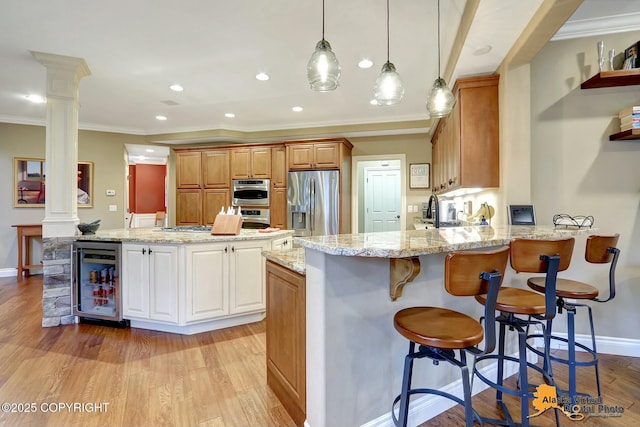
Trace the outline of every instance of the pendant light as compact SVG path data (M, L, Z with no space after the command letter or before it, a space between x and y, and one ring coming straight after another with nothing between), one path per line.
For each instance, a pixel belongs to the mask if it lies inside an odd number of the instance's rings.
M324 18L324 0L322 2L322 38L317 44L307 66L307 75L308 81L312 90L323 92L334 90L338 87L339 80L341 73L341 68L334 53L331 49L329 42L324 39L324 31L325 27Z
M383 66L374 86L374 95L378 106L379 105L394 105L401 101L404 94L404 90L401 79L395 68L394 64L389 61L389 0L387 0L387 61Z
M455 99L445 80L441 78L440 74L441 68L440 59L440 0L437 1L438 35L438 77L435 81L426 101L427 110L432 118L439 118L447 116L451 111L455 103Z

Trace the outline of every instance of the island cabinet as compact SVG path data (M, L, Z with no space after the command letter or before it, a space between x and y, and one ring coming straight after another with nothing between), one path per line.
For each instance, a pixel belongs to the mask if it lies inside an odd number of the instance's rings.
M186 322L208 320L219 317L254 312L263 312L265 308L265 268L262 259L262 251L272 249L269 241L253 241L187 245L186 250L186 258L189 262L186 266Z
M458 79L452 89L457 101L449 116L440 120L432 137L432 190L436 193L445 193L453 190L471 188L494 188L499 186L499 122L498 90L499 74Z
M231 179L269 179L271 176L271 147L252 147L250 148L236 148L231 150Z
M266 261L267 279L267 316L266 339L267 369L267 382L284 406L296 425L302 426L306 418L306 295L305 276L283 267L271 261Z
M123 317L128 318L146 319L166 322L178 322L178 248L172 245L142 244L122 244L122 282L128 285L123 287Z

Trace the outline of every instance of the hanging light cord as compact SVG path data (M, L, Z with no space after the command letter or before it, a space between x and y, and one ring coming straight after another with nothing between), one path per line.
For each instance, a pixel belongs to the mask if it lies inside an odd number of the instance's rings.
M389 37L390 32L389 28L390 28L389 8L389 0L387 0L387 62L389 62L389 48L390 44L389 40L390 36Z
M437 16L438 20L437 24L438 34L438 78L441 78L441 64L440 62L441 60L440 55L441 57L440 50L440 0L437 0Z
M325 4L324 0L322 2L322 40L324 40L325 26Z

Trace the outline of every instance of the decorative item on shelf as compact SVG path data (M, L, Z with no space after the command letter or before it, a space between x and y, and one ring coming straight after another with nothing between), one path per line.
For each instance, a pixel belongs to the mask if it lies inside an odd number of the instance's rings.
M374 94L377 105L383 105L387 106L396 104L400 102L404 94L404 90L401 79L395 68L394 64L389 61L390 16L389 11L389 0L387 0L387 61L383 66L374 86Z
M636 42L625 50L625 56L624 54L625 59L623 65L623 69L627 70L640 67L640 62L637 58L638 53L638 49L640 42Z
M322 2L322 39L317 43L314 51L307 65L307 75L308 81L312 90L322 92L334 90L338 87L341 72L341 68L337 59L331 48L331 45L324 39L325 21L324 0Z
M605 58L604 57L604 43L602 40L597 42L598 62L599 66L599 70L600 72L604 71Z
M615 53L615 49L610 49L609 52L609 69L610 71L614 71L615 70L614 65Z
M441 70L440 39L440 0L437 1L438 37L438 77L435 81L426 102L427 108L431 117L436 118L446 117L451 111L455 103L455 99L445 80L440 77Z
M585 216L579 215L575 216L571 216L567 214L556 214L553 218L553 223L555 227L576 228L591 228L594 222L594 216Z
M620 120L620 127L621 131L631 130L636 129L640 129L640 106L632 106L625 109L619 112L618 116Z
M100 225L100 220L96 220L90 223L79 223L77 226L78 230L84 235L92 235L96 232Z

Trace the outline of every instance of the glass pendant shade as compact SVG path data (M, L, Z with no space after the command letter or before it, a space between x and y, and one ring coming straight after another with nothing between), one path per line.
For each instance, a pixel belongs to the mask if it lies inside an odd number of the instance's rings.
M330 43L323 38L318 42L314 51L307 65L307 75L308 81L312 90L324 92L334 90L338 87L339 80L341 73L341 68L334 53L331 49Z
M404 88L400 76L397 72L395 66L391 63L387 61L383 66L381 72L376 81L374 88L374 95L378 105L394 105L401 101L404 94Z
M439 118L447 116L451 111L455 103L455 99L452 92L448 87L445 80L439 77L434 83L426 102L427 109L432 118Z

